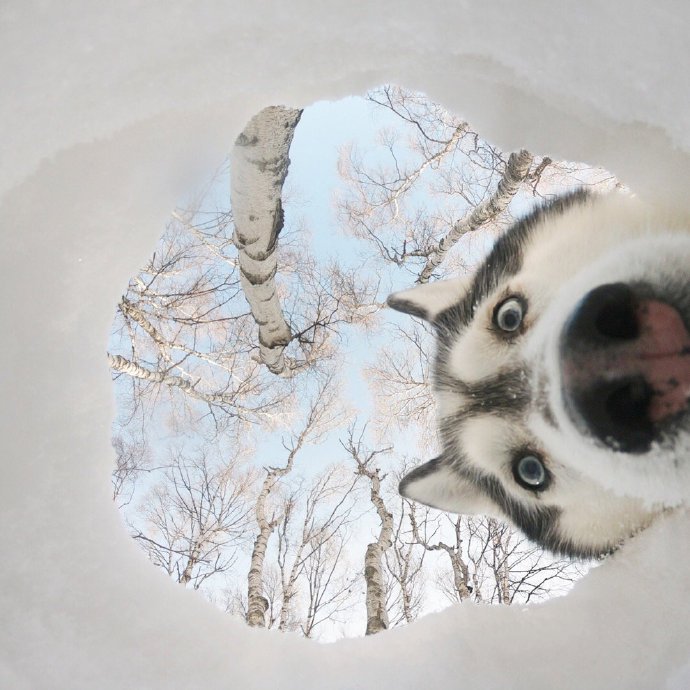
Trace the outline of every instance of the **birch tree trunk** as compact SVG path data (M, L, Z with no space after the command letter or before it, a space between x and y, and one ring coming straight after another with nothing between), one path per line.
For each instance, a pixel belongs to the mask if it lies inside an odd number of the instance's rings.
M247 611L246 620L248 625L252 627L266 627L265 614L268 608L268 601L264 595L264 565L268 541L280 519L274 515L270 520L267 515L267 506L269 495L280 479L292 470L296 449L289 456L287 464L282 468L274 468L268 469L255 505L255 513L258 530L251 554L250 567L247 579Z
M246 619L248 625L252 627L266 627L265 615L268 608L268 601L263 593L264 571L264 565L267 543L275 525L266 520L262 520L261 525L252 550L250 570L248 576L248 599Z
M383 552L386 547L385 542L381 544L386 528L382 526L378 541L368 544L365 556L365 564L364 573L366 585L366 602L367 618L366 635L375 634L390 627L385 599L386 591L383 576Z
M427 283L434 271L441 263L449 251L463 235L476 230L489 221L498 217L504 212L519 190L522 184L529 174L533 159L532 153L523 150L511 154L496 190L488 199L476 207L467 217L456 222L451 229L439 242L437 246L430 254L416 282L421 283Z
M260 358L272 373L279 374L286 370L283 352L293 335L285 320L276 290L275 276L277 271L276 250L278 236L283 227L284 220L281 196L290 161L288 154L292 139L302 111L278 106L265 109L252 118L236 141L231 154L231 200L235 225L234 241L239 251L239 260L241 285L259 330Z
M498 522L493 519L489 519L488 524L491 531L491 535L493 547L493 569L496 585L498 599L499 603L508 605L511 603L510 580L510 575L507 560L507 552L506 545L503 540L508 538L500 527Z
M372 461L377 454L391 450L364 451L361 438L355 443L354 438L354 430L350 429L349 440L346 448L357 464L357 474L369 479L371 488L370 499L378 514L381 525L377 539L368 545L365 553L364 572L366 587L366 606L367 618L366 635L374 634L389 628L389 617L386 603L387 591L384 579L384 554L392 546L393 526L393 515L387 509L381 494L381 477L379 468L371 466Z
M268 467L255 506L255 514L258 530L251 556L250 568L247 580L247 623L254 627L266 627L265 614L269 603L264 595L264 564L268 540L284 516L277 509L269 519L268 514L268 500L271 493L282 479L293 470L296 456L309 438L317 438L331 422L329 415L334 402L335 390L332 385L333 379L329 377L315 393L301 431L293 435L291 444L284 446L288 453L287 461L283 467Z
M301 540L293 559L292 564L288 570L286 563L289 549L288 536L290 521L296 501L294 496L287 501L279 534L278 565L280 570L282 590L281 604L278 629L283 632L289 629L293 599L297 592L297 581L303 567L303 551L308 540L306 518L302 529Z

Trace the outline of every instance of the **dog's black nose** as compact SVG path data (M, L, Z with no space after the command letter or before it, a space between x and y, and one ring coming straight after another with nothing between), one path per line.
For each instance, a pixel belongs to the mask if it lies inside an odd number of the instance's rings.
M639 300L632 288L622 283L613 283L596 287L584 297L565 326L561 339L561 365L564 402L570 417L581 430L592 435L608 447L628 453L643 453L649 449L655 437L655 427L649 414L653 391L643 369L636 365L635 344L640 336Z

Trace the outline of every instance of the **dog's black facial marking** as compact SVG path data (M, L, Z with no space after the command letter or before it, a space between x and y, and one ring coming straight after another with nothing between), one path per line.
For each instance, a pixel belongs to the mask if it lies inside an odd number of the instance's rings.
M496 376L487 377L476 382L468 383L455 378L443 370L443 367L438 367L434 373L434 384L436 390L458 393L463 398L463 406L451 417L453 425L472 417L489 414L493 414L512 418L524 415L531 403L531 392L527 374L522 368L499 372Z
M497 414L503 416L521 416L528 409L531 399L531 394L527 377L524 371L520 369L500 373L495 376L467 385L468 403L466 407L466 416L476 416L482 414Z
M517 527L531 540L551 550L555 550L556 545L561 541L560 535L556 533L558 520L561 510L553 506L527 505L515 499L507 493L502 484L497 478L487 475L481 474L475 480L481 490L493 500Z
M503 283L518 273L522 266L525 246L535 228L540 225L551 216L560 216L568 209L576 205L585 203L591 196L586 190L582 189L556 199L537 208L516 223L497 240L488 256L479 268L475 276L471 287L462 300L441 312L434 321L441 344L447 346L469 325L478 306Z

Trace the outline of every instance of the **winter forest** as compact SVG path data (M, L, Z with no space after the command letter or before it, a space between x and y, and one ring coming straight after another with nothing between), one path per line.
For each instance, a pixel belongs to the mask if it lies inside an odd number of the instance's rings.
M389 292L471 271L503 229L541 200L583 185L603 192L621 184L606 170L492 146L469 123L418 93L384 85L342 106L344 122L356 115L366 125L331 145L322 159L331 161L330 177L319 178L308 166L309 132L342 131L337 104L300 111L278 106L261 111L248 123L214 176L175 207L151 258L128 283L117 308L107 351L119 410L112 430L117 463L112 476L113 498L132 537L154 565L181 586L197 591L229 615L243 618L249 626L273 628L324 641L368 634L409 623L427 613L467 599L479 606L523 604L562 594L594 564L554 558L496 519L442 513L402 499L396 491L400 476L436 453L434 406L429 379L433 335L426 324L385 308ZM293 175L301 155L308 156L298 176ZM316 195L325 213L312 214Z

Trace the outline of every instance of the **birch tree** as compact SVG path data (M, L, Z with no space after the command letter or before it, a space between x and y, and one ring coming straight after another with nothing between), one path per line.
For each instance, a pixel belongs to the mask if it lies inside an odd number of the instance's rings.
M393 511L394 523L391 548L385 552L385 562L388 584L387 608L391 627L412 623L419 616L422 609L425 590L425 558L426 552L411 536L411 525L417 523L419 514L427 515L430 509L397 496L390 499L395 506Z
M375 540L367 545L364 560L364 575L366 587L366 635L375 634L389 627L389 617L386 603L387 597L387 588L385 583L384 564L385 553L392 547L393 523L393 515L387 508L383 498L381 484L385 476L373 461L378 455L388 452L390 448L370 450L363 444L364 429L356 439L355 427L351 426L348 432L348 437L343 446L352 458L356 466L355 473L368 480L370 488L370 500L376 511L381 526Z
M358 279L354 270L341 268L337 263L319 264L311 254L305 237L297 236L278 247L274 241L270 262L275 265L280 254L280 283L275 275L259 289L276 296L269 301L275 306L279 289L285 296L281 317L289 326L287 345L268 349L283 362L282 376L276 378L264 365L267 355L262 327L255 319L244 298L256 295L248 286L245 250L238 252L233 210L205 211L206 198L203 190L188 210L176 209L151 260L131 281L118 306L108 359L123 407L128 400L128 419L149 420L152 412L165 410L169 418L182 426L206 416L215 432L233 428L238 432L249 425L271 424L288 408L296 389L298 374L318 371L325 376L337 355L342 326L365 321L379 307L372 307L377 284ZM244 234L246 247L253 245Z
M446 564L437 575L436 584L450 602L469 600L479 603L510 605L515 602L524 603L564 590L582 575L586 565L550 555L524 537L514 528L493 518L481 516L462 516L441 515L437 513L438 518L428 514L421 520L412 519L412 533L415 541L427 551L446 554Z
M301 487L288 497L282 520L278 528L277 561L281 576L282 596L279 630L300 629L304 637L311 637L318 626L326 620L334 620L352 605L352 589L358 574L348 570L346 551L350 526L356 516L355 509L358 497L356 491L358 477L354 477L341 465L335 464L315 476L305 489ZM299 599L303 602L298 610L295 601Z
M239 251L240 278L243 291L259 329L259 344L261 361L276 375L285 371L284 350L292 338L292 333L284 318L274 278L278 269L276 250L278 238L285 222L281 194L289 165L289 148L302 111L277 106L264 109L252 118L235 142L231 157L231 197L235 223L234 241Z
M197 428L200 417L208 416L219 431L233 426L268 422L282 409L293 390L289 382L273 380L253 355L255 350L254 323L244 303L238 273L236 250L231 240L232 216L229 212L214 213L204 221L203 197L192 204L192 211L175 211L154 254L144 268L130 280L126 293L119 302L108 358L120 398L129 405L128 419L144 421L155 411L166 410L169 418L185 425L192 421Z
M266 627L265 614L268 608L268 602L264 594L265 561L269 539L285 516L293 507L290 501L273 500L274 496L280 487L280 483L294 470L296 458L306 444L317 441L332 427L340 412L336 406L334 380L332 376L325 379L312 396L299 431L291 433L289 439L283 441L283 446L288 456L281 466L269 466L264 469L264 477L254 507L256 529L247 579L247 623L253 627Z
M277 627L281 609L282 594L280 573L275 563L271 562L264 565L263 580L263 592L266 602L266 609L265 616L266 628L273 629ZM246 577L243 585L236 585L224 588L219 605L225 612L238 617L246 622L248 611ZM297 629L298 626L286 628L286 631Z
M413 514L411 518L413 539L427 551L441 551L447 555L451 573L451 578L444 577L439 583L442 591L453 601L462 601L472 598L477 602L483 601L482 588L484 574L481 568L486 551L492 546L488 531L483 544L474 524L474 518L463 516L445 517L452 528L453 541L435 537L440 530L436 526L431 539L427 533L427 518L423 523L424 533L420 529L420 525ZM462 529L467 526L467 530Z
M326 621L333 622L340 620L357 603L355 584L360 574L351 568L347 556L347 548L350 524L358 517L356 488L357 478L342 465L332 465L308 482L285 494L279 506L280 520L274 531L275 539L272 549L267 545L262 572L262 592L265 602L264 627L260 623L256 627L274 628L283 632L298 632L307 637L313 637L320 626ZM246 588L232 588L226 591L224 609L248 620L248 600Z
M385 86L367 95L372 102L396 115L400 122L400 128L384 130L380 136L380 149L385 161L369 164L366 157L355 146L344 150L340 162L340 172L348 190L339 198L339 207L347 228L356 236L368 241L384 261L413 272L418 282L427 282L461 237L491 224L498 228L503 213L531 172L534 160L532 155L523 150L507 156L481 139L468 123L421 96L395 87Z
M499 231L512 221L509 205L520 193L529 196L548 194L565 183L570 187L586 185L612 186L618 183L608 172L580 165L553 161L548 157L536 157L526 150L504 153L481 138L467 122L420 94L389 85L370 92L367 97L373 104L395 116L398 126L380 131L377 156L352 145L343 148L338 169L347 189L339 195L338 206L347 229L357 237L366 240L384 262L409 271L415 282L425 283L438 277L441 266L461 240L479 230ZM463 266L462 256L456 256L453 271Z

